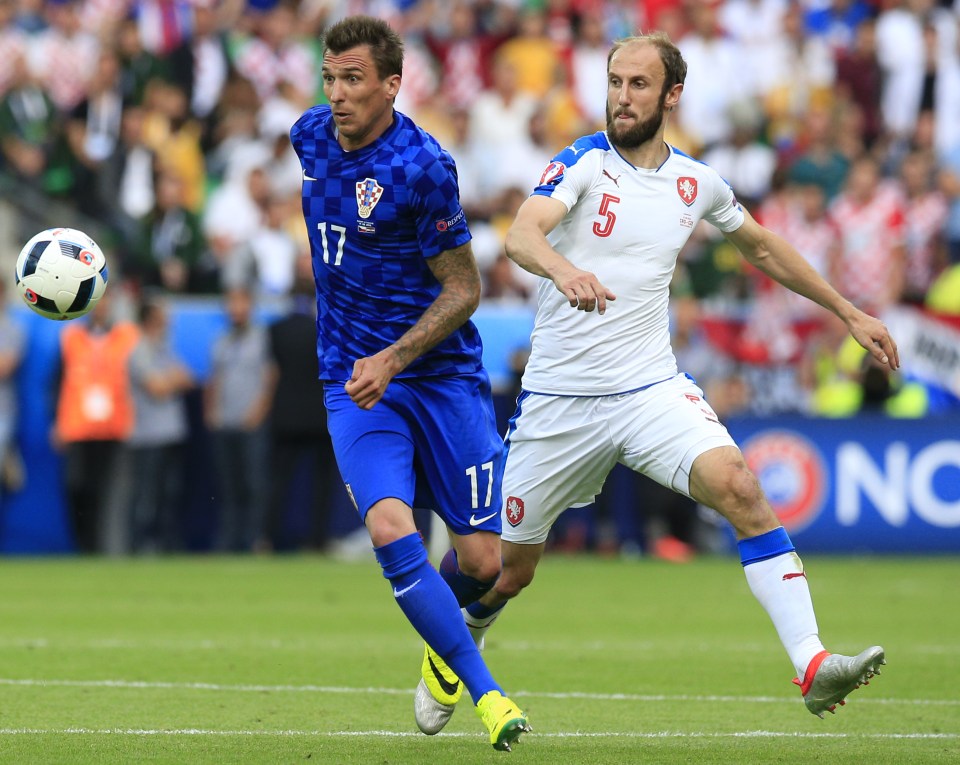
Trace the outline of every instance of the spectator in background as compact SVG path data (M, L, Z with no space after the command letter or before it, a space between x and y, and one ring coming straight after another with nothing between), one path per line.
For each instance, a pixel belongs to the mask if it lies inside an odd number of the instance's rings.
M169 292L184 293L200 287L204 280L201 269L205 245L198 216L187 208L184 201L184 187L182 181L173 171L160 171L155 178L155 202L153 210L142 219L137 244L130 256L129 273L144 287L160 287Z
M4 169L9 168L13 175L29 186L57 196L66 196L73 187L75 177L69 150L56 106L45 89L29 71L24 58L14 58L9 64L9 89L0 101L0 146Z
M836 115L830 109L813 107L806 113L796 149L788 155L788 181L800 185L815 184L821 187L828 201L832 200L841 190L849 169L849 159L837 149Z
M924 416L929 410L928 395L924 386L920 383L904 381L899 372L882 367L863 349L849 338L844 338L833 359L821 359L811 405L812 413L818 416L834 418L852 417L858 414L880 414L896 418L916 418Z
M166 57L189 37L192 20L189 0L136 0L136 17L138 24L139 35L146 50L155 55Z
M205 160L200 143L202 130L199 124L190 117L186 92L181 86L161 80L153 80L148 84L144 102L145 114L143 130L144 142L156 155L160 168L175 173L183 183L183 205L192 212L199 213L204 205L206 190Z
M144 112L141 106L129 105L123 110L119 139L112 154L103 162L97 174L97 192L104 219L119 233L128 250L137 239L141 220L146 218L154 209L156 201L154 171L156 156L143 140L143 124Z
M67 114L81 102L97 64L100 45L95 35L82 29L80 17L80 0L46 0L44 7L44 16L49 26L31 39L28 46L29 66L51 97L58 110Z
M768 129L770 143L776 147L795 141L804 114L812 107L827 108L831 102L833 86L836 74L833 51L823 39L804 36L801 6L797 3L791 3L782 10L780 31L765 41L756 41L753 65L757 95L771 124ZM749 2L744 0L744 7L749 7Z
M100 173L106 161L114 154L120 139L123 109L120 63L115 52L105 49L100 52L95 69L87 90L87 95L69 114L66 124L66 134L73 155L77 161L76 197L79 210L89 215L104 217L111 211L103 205L99 184Z
M763 115L758 105L745 101L731 106L731 122L732 130L729 140L717 144L703 153L703 161L714 168L732 187L740 200L750 206L757 204L769 194L777 161L777 154L760 136L763 125Z
M537 99L519 89L517 64L498 54L494 59L492 75L492 87L478 94L471 105L469 132L471 139L488 158L488 166L495 169L499 164L496 158L501 147L505 146L526 134L530 119L538 107Z
M266 201L263 224L250 239L240 244L225 264L222 273L222 280L225 285L248 284L254 285L257 294L279 296L289 294L294 284L298 244L286 228L289 208L286 200L272 194Z
M334 490L340 483L327 425L322 383L318 380L316 309L311 257L306 252L297 258L297 276L288 313L269 326L270 353L276 376L276 385L271 406L270 429L271 440L270 461L271 490L268 512L257 549L266 551L296 548L303 545L321 552L327 545ZM284 523L291 505L291 492L300 470L305 467L309 468L310 486L308 509L310 528L307 539L291 539L285 534Z
M253 144L263 149L258 139L258 115L262 113L263 107L252 84L235 73L227 82L214 113L208 122L205 136L209 175L218 181L229 181L235 174L235 154L243 155Z
M120 21L115 34L115 44L121 70L120 77L122 97L126 104L142 105L145 97L148 83L153 80L168 77L169 62L146 50L143 45L137 19L131 15Z
M23 465L15 439L18 408L17 402L16 377L24 355L25 343L25 333L20 323L11 317L7 304L8 291L0 288L0 488L4 491L15 491L21 488L25 479Z
M514 137L509 143L497 147L498 160L496 164L487 162L486 170L488 177L486 185L492 197L497 198L514 188L531 189L537 184L544 170L555 153L563 144L555 145L547 135L546 116L543 109L538 109L531 115L523 132Z
M605 88L607 79L606 66L609 44L605 33L604 20L601 14L587 13L580 16L579 22L571 56L571 85L575 100L581 112L590 123L589 131L603 129L605 122L605 108L594 96Z
M16 0L0 0L0 60L6 63L0 70L0 97L4 96L11 85L12 68L8 64L25 56L28 40L27 34L15 24L16 10Z
M277 97L268 102L261 108L257 121L257 143L264 148L264 167L271 196L291 202L292 217L296 218L299 226L300 210L299 197L302 185L302 173L297 156L290 143L289 132L301 112L288 100L282 97Z
M183 87L188 98L191 116L204 121L212 115L218 103L231 71L226 34L220 28L217 14L220 0L194 0L191 4L192 16L192 33L189 39L184 41L170 53L169 62L172 78Z
M478 141L471 140L470 131L470 112L468 108L450 104L445 115L448 132L443 144L454 160L457 168L461 202L468 220L487 219L490 215L493 201L487 186L489 165L483 145ZM430 132L441 140L437 132Z
M885 128L895 141L908 143L921 112L930 111L934 116L937 148L943 149L960 140L960 56L958 24L955 11L937 5L935 0L900 0L884 10L877 20L877 55L883 75L881 87L881 107Z
M805 28L808 36L825 40L834 51L848 50L852 46L859 26L871 18L874 13L870 3L865 0L827 0L823 2L807 6L805 21Z
M882 74L877 58L876 37L876 22L872 19L866 19L856 27L852 45L837 52L836 59L836 91L841 101L856 105L862 115L863 123L863 139L867 148L872 147L882 133L882 121L880 113L880 98Z
M248 5L248 12L254 34L250 36L238 36L233 47L233 63L238 73L253 83L260 101L264 102L276 95L283 81L289 83L298 95L298 103L311 102L319 86L320 72L318 49L313 42L301 37L298 22L298 7L294 0L265 0L259 3Z
M563 62L557 44L547 35L546 14L541 8L528 5L521 10L518 33L501 44L497 50L496 55L498 62L503 61L510 65L515 73L517 89L535 99L543 99L556 83Z
M945 226L945 235L948 259L951 264L960 264L960 140L953 146L940 154L940 167L937 177L937 182L950 208Z
M188 422L183 394L194 385L193 376L172 348L170 341L168 308L160 298L148 297L141 303L139 316L141 332L140 339L131 354L128 365L134 410L134 425L128 441L132 459L132 494L129 505L131 553L172 552L182 548L182 540L178 515L183 501L183 447L188 435Z
M826 198L822 188L815 184L788 186L786 212L782 221L772 224L771 228L785 239L793 243L798 251L822 277L829 278L833 267L840 256L841 233L837 222L828 214ZM795 320L823 319L826 315L821 307L786 290L781 290L778 295L783 309Z
M425 43L439 64L440 72L439 89L444 92L454 108L468 109L476 94L491 85L490 60L494 50L503 40L503 36L490 34L481 28L477 17L478 11L475 4L466 0L454 0L448 7L445 29L438 29L438 25L430 25L425 36Z
M105 292L85 320L70 322L61 335L62 367L54 436L57 443L65 447L67 498L77 546L81 553L99 552L102 548L101 516L115 500L116 466L121 450L133 427L133 411L127 363L138 338L137 326L115 317L113 297L116 287L112 287Z
M904 226L904 206L901 192L893 182L883 181L877 161L871 155L864 155L853 163L843 191L831 204L830 213L840 230L840 250L833 266L831 282L856 305L862 309L877 313L897 302L903 291L905 267Z
M925 296L934 280L946 264L946 250L943 232L948 213L947 201L941 191L934 186L933 159L927 152L914 151L906 156L900 167L899 177L905 194L904 233L906 252L905 274L902 301L922 305Z
M262 228L270 192L269 179L265 170L266 158L265 153L254 148L237 157L223 183L211 195L202 218L202 229L220 271L229 270L229 262L243 244L253 239Z
M269 339L266 329L253 318L253 293L250 288L234 286L225 294L225 305L229 322L228 330L217 339L212 350L212 368L204 399L205 420L214 440L214 453L219 477L221 513L217 549L227 552L249 552L261 532L268 479L264 468L267 457L266 419L274 396L275 376L269 357Z
M693 3L688 12L692 29L676 43L690 67L682 107L676 114L681 128L693 137L700 146L706 148L729 139L732 129L730 116L732 104L753 95L754 85L750 68L744 52L736 43L724 35L717 18L717 5L707 2Z

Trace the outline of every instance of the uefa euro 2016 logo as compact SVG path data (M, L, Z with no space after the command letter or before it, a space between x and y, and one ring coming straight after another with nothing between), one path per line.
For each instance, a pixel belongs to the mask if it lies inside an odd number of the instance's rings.
M793 432L777 430L773 431L762 431L745 442L742 449L747 464L757 477L778 517L788 531L798 531L806 527L821 513L824 503L827 475L821 456L815 446L806 439Z

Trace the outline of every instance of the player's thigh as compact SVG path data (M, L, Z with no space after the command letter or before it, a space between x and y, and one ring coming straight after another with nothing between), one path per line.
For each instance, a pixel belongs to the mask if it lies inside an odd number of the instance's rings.
M378 502L387 498L396 499L408 506L412 506L415 492L414 443L406 417L391 404L389 393L371 410L359 409L339 385L332 385L325 388L328 427L336 461L348 494L365 523L368 511Z
M517 410L511 421L506 443L507 455L503 486L503 540L523 545L539 544L545 541L553 524L565 509L592 503L616 461L617 451L609 436L606 424L598 415L599 399L582 397L563 397L524 393L518 400Z
M455 535L468 535L478 530L499 534L501 529L500 512L504 454L503 442L498 432L489 381L486 373L400 382L411 417L417 460L427 491L418 490L418 496L432 496L434 509Z
M694 463L701 454L719 447L736 447L732 438L704 397L699 387L684 374L624 397L622 403L623 411L614 413L611 422L622 449L620 460L624 465L653 479L664 486L690 497L690 476Z

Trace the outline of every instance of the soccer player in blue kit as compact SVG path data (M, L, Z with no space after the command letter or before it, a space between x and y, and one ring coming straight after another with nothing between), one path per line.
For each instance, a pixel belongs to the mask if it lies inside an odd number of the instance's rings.
M393 107L402 77L403 43L383 20L355 15L333 25L326 33L322 70L323 89L329 103L308 109L290 131L303 171L302 205L311 246L317 293L319 375L324 382L328 424L341 475L366 527L397 604L426 643L414 715L424 733L436 733L447 719L433 720L434 710L452 710L466 685L494 748L507 751L528 727L526 717L493 679L459 613L491 588L500 574L501 490L504 445L497 433L489 380L481 362L481 340L469 318L479 303L480 280L459 195L454 162L435 140ZM439 571L432 567L413 519L412 506L434 508L448 526L455 553Z

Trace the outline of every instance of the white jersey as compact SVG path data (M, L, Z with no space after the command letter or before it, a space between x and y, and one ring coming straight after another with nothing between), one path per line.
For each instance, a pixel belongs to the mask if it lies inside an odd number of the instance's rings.
M579 269L591 271L618 299L607 302L605 314L575 310L549 279L539 279L538 309L532 336L532 351L522 379L522 388L532 392L559 395L592 396L625 393L675 376L678 367L670 345L668 304L670 284L679 253L701 218L725 232L736 231L744 222L744 214L729 185L711 168L671 147L667 160L656 170L636 168L617 152L604 132L582 137L559 153L548 166L533 193L560 199L569 212L547 238L552 246Z

